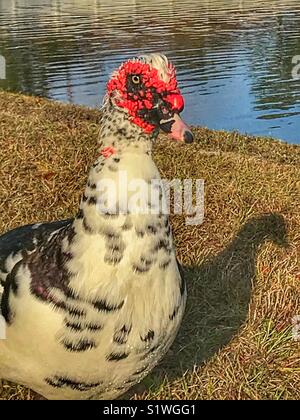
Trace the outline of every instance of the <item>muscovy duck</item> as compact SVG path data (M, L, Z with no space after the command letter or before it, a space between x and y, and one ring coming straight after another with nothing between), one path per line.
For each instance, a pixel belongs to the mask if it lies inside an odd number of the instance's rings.
M114 211L107 202L105 212L99 205L105 194L98 188L102 180L117 181L120 174L126 174L128 185L131 180L142 179L148 185L161 178L151 155L152 146L160 128L176 139L190 143L193 139L192 133L179 116L184 104L178 87L174 68L163 54L148 54L125 62L113 74L108 84L103 106L100 133L101 154L91 168L78 213L73 219L21 227L0 236L0 281L1 313L6 322L6 339L0 340L0 378L25 385L48 399L114 399L143 379L165 354L176 336L184 311L186 299L186 288L177 263L168 215L163 212L136 212L120 208ZM124 190L130 198L132 193L125 185ZM148 200L148 211L152 204Z

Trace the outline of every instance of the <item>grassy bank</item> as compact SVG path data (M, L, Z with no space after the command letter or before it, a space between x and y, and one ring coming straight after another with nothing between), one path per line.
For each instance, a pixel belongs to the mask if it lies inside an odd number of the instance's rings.
M300 147L261 138L243 136L236 133L215 132L204 128L194 128L196 140L193 145L183 145L161 138L155 147L155 159L164 178L205 178L205 219L203 225L192 227L186 226L181 216L172 217L172 223L179 259L184 266L189 290L188 306L184 322L174 345L160 366L140 385L131 392L131 398L186 399L266 399L300 398L300 343L292 339L291 319L300 312L300 271L299 267L300 235ZM64 218L74 214L85 183L87 170L97 154L96 140L99 126L99 112L78 107L62 105L44 100L0 92L0 176L1 208L0 233L26 223ZM33 399L38 397L23 387L0 382L0 399Z

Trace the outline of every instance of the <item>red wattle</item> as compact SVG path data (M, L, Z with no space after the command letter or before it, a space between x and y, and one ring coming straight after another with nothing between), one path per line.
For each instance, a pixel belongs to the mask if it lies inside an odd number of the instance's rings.
M167 101L171 104L173 110L180 112L184 109L184 100L181 94L170 94L166 96L165 99Z

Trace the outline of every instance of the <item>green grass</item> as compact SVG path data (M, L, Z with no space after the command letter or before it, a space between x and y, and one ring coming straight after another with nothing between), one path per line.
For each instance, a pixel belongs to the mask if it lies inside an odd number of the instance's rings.
M299 267L300 235L300 147L269 139L216 131L194 127L195 141L193 145L178 144L163 137L156 143L154 156L164 178L200 178L205 180L205 218L202 226L185 226L184 216L172 216L172 223L179 259L184 267L189 293L186 315L176 341L163 361L142 383L132 390L127 397L145 399L300 399L300 343L292 339L292 318L300 313L300 271ZM100 115L98 111L59 104L41 99L0 92L0 148L1 232L26 223L63 218L74 215L85 183L88 168L97 155L97 137ZM20 386L4 383L0 387L0 399L35 399L40 397Z

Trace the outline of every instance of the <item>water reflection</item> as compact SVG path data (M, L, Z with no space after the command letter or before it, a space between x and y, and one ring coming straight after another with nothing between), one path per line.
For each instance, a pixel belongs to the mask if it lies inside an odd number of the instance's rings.
M60 100L94 106L99 106L107 78L116 65L124 59L145 51L163 51L175 62L182 87L187 99L185 118L194 124L206 125L212 128L234 129L255 134L269 135L300 143L300 82L292 79L292 56L300 54L300 5L298 0L249 1L237 0L188 0L184 2L177 0L103 0L0 0L0 51L7 59L7 81L0 81L0 86L11 90L27 92Z

